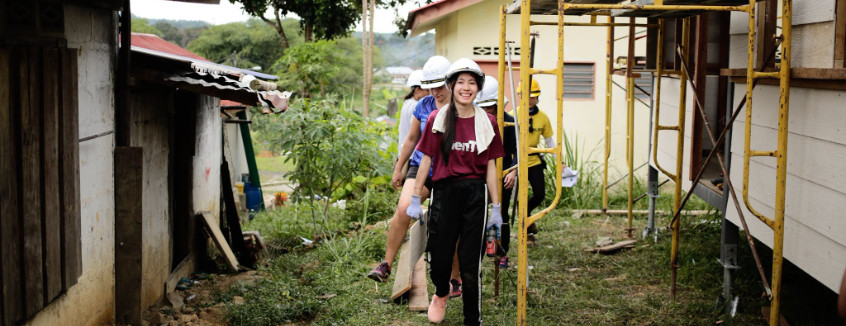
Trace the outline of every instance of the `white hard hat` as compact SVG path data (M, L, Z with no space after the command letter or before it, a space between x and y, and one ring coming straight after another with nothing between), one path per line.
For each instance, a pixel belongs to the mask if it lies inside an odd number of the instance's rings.
M479 90L476 100L476 105L482 107L486 107L491 106L497 104L498 96L498 83L497 79L491 76L485 76L484 86L480 92Z
M453 63L449 68L448 72L446 73L446 77L448 78L461 72L469 72L477 75L484 78L484 74L478 64L472 60L465 58L460 58Z
M459 73L464 72L468 72L476 75L481 78L480 83L482 83L478 85L479 89L483 89L485 82L484 74L481 70L478 64L472 60L465 58L460 58L453 63L446 74L446 78L449 79L453 77L457 77Z
M423 68L423 75L421 81L421 88L426 89L431 89L443 86L445 83L445 73L449 70L450 64L449 60L442 56L433 56L428 59Z
M414 70L409 76L406 85L408 87L421 86L421 81L423 77L423 70Z

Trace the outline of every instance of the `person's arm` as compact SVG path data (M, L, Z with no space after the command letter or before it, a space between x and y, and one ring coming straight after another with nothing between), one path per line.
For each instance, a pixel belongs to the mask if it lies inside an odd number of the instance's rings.
M432 161L430 156L423 154L419 166L417 175L415 179L415 184L413 194L417 196L421 196L426 179L428 176L428 172L431 166Z
M499 192L500 188L496 167L496 163L495 159L488 160L486 175L486 182L490 196L492 204L496 205L500 205L500 196Z
M397 190L403 183L402 169L406 164L414 150L420 137L420 121L415 118L411 118L411 128L401 150L400 151L399 158L394 168L392 179L392 186Z
M517 173L517 169L512 169L509 173L508 172L504 178L504 188L509 189L513 188L514 185L516 180Z

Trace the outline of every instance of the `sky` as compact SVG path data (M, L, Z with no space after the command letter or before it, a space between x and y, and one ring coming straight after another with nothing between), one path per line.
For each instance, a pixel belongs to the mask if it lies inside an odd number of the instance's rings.
M188 20L203 20L215 25L248 20L249 16L241 10L240 4L233 4L226 0L221 0L219 5L157 0L136 0L131 2L131 11L133 15L144 18L153 19ZM396 33L397 29L393 22L395 18L393 10L376 9L374 25L374 31L378 33ZM408 3L400 8L399 13L403 18L407 17L408 11L416 8L418 5ZM360 31L361 27L357 25L354 30Z

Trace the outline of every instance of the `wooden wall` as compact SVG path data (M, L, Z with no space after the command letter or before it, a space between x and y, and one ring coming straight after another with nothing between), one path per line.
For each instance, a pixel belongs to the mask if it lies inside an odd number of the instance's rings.
M3 180L0 191L0 263L3 292L0 298L2 313L1 325L12 325L32 316L77 282L81 273L80 238L77 91L77 62L75 50L51 47L9 47L0 48L0 174Z

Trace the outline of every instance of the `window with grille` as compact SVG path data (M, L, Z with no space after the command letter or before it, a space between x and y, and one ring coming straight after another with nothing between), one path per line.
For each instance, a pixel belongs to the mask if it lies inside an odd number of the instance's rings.
M594 99L595 83L595 63L582 63L568 62L564 63L563 76L563 99L570 99L590 100Z

